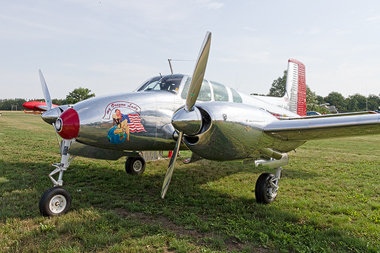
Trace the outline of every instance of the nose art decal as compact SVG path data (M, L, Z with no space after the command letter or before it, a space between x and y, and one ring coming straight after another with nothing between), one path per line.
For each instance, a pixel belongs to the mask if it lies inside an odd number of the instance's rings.
M141 110L139 106L135 104L130 102L121 101L117 101L107 105L105 109L105 113L102 119L110 119L112 115L113 126L108 132L107 139L113 144L118 144L122 143L126 140L129 141L130 133L141 132L147 132L142 124L140 116Z

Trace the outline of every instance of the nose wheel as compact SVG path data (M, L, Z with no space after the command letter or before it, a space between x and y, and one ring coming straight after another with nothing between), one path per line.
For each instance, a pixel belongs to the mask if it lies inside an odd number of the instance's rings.
M40 211L43 216L55 216L63 214L69 211L69 210L71 206L71 197L68 191L65 189L61 187L52 187L44 192L41 198L39 203L39 207Z

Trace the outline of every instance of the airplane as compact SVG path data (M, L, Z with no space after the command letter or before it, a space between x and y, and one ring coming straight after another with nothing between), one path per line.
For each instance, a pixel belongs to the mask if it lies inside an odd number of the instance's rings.
M350 114L306 116L306 85L304 64L296 60L289 59L286 93L282 98L273 98L262 96L249 96L217 82L204 79L211 43L211 32L207 32L199 53L192 76L175 74L152 77L139 86L134 92L91 98L69 106L52 107L50 96L45 80L40 69L40 79L48 110L42 114L42 119L53 126L56 132L62 139L60 144L61 162L52 165L56 168L48 175L55 186L43 192L39 204L41 215L48 216L60 215L69 211L71 204L71 197L68 191L63 188L63 174L68 168L75 155L100 159L116 160L123 156L127 156L125 167L127 173L136 175L145 172L145 161L139 152L150 150L160 151L173 150L173 154L169 162L160 197L165 198L179 151L187 149L192 152L191 163L201 158L218 161L242 160L259 166L263 165L275 170L274 174L265 172L259 176L255 188L256 203L269 204L277 198L282 167L288 164L289 160L288 152L294 150L309 140L380 133L380 114ZM58 173L58 180L52 177Z
M24 110L25 113L32 113L36 114L41 113L48 110L48 108L46 104L46 102L38 101L30 101L28 102L24 102L22 106L26 109L31 110L29 111ZM58 105L52 104L52 107L58 107Z

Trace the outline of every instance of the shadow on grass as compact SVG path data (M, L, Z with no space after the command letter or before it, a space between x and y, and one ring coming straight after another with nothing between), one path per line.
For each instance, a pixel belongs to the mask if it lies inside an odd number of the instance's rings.
M67 216L79 213L87 217L79 227L77 219L67 220L56 232L56 236L74 238L73 248L76 246L91 250L111 244L119 244L126 238L124 234L140 239L162 233L169 237L172 232L180 236L190 236L199 244L211 245L212 249L233 251L252 250L252 247L260 247L290 251L332 251L336 252L377 250L366 246L374 244L346 234L333 228L321 229L318 225L303 221L301 217L295 213L282 210L278 204L260 205L255 203L254 194L254 186L256 178L266 169L247 166L234 162L219 163L206 161L188 165L183 165L178 162L167 194L164 200L160 199L160 193L164 176L166 171L167 160L148 164L145 174L138 176L127 175L123 170L99 164L94 160L81 160L77 163L74 161L64 176L64 186L70 193L73 199L72 210ZM0 187L1 191L0 220L4 223L9 223L9 219L39 219L38 202L43 192L53 185L46 175L52 171L50 164L45 162L15 163L6 163L0 160ZM315 173L304 174L287 169L287 174L297 177L317 180L324 177ZM243 191L251 191L245 198L233 193L243 186L248 187ZM91 231L108 234L114 234L113 238L94 236ZM34 240L47 236L42 226L39 233L33 236ZM95 219L83 210L95 210L101 214ZM18 240L30 240L32 235L28 234ZM119 222L109 222L110 219L119 219ZM83 242L77 246L78 240Z

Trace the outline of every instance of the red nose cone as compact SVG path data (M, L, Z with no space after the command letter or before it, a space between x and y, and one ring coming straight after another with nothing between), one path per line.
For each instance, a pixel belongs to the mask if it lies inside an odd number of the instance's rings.
M77 137L79 132L80 124L78 113L72 108L69 108L63 112L57 120L56 123L56 128L60 136L64 139L72 139Z

